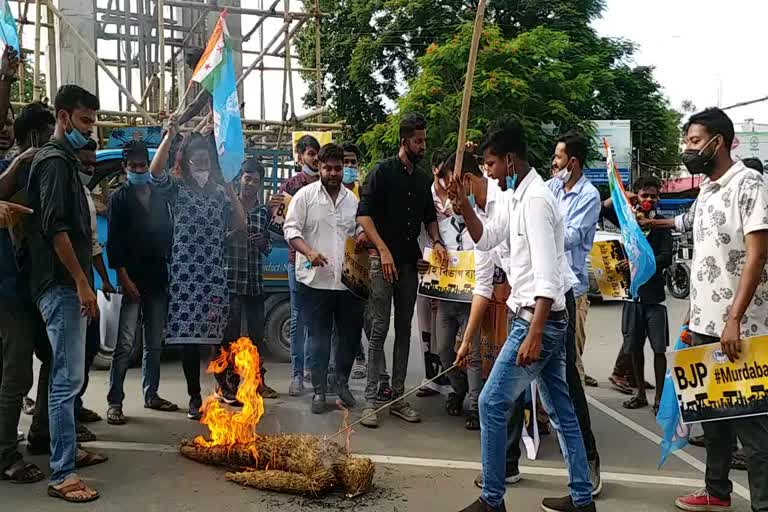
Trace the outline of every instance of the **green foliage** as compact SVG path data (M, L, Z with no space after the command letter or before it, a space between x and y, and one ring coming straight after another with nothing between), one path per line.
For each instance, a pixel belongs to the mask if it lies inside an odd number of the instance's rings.
M14 82L11 87L11 101L14 102L28 103L32 101L34 96L33 66L29 59L21 60L20 67L23 65L23 92L21 96L19 93L18 82ZM40 79L40 83L42 90L45 90L45 76L41 72Z

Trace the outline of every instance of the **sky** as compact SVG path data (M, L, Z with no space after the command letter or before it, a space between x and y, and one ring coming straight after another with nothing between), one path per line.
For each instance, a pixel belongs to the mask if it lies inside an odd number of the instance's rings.
M600 35L623 38L634 42L639 47L633 60L636 64L655 66L654 74L673 108L679 108L683 100L691 100L698 109L717 105L724 106L768 95L768 68L765 56L766 39L763 35L768 14L768 0L731 0L727 2L712 0L606 0L607 8L602 18L592 24ZM283 73L276 71L265 71L266 106L266 119L279 119L281 114ZM261 113L258 72L254 72L245 82L246 118L259 118ZM757 122L768 123L768 101L727 111L736 124L751 117ZM102 102L106 108L116 109L117 105L116 89L103 72L99 71L99 85ZM296 73L294 80L294 93L297 115L307 111L300 102L307 87ZM265 24L265 40L269 41L281 25L281 19L270 19ZM243 32L248 31L256 21L256 17L242 16ZM261 0L240 0L243 7L258 8ZM258 50L258 35L244 45L246 49ZM107 44L99 48L100 54L114 54L114 49ZM266 58L265 66L278 66L281 59ZM31 31L25 32L25 46L32 48ZM300 1L290 0L291 10L301 10ZM244 55L244 67L253 59L254 55ZM142 92L134 91L138 98Z

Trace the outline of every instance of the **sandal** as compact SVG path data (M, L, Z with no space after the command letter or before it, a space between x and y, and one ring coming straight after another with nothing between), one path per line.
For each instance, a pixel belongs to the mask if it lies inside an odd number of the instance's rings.
M95 434L82 424L77 422L76 427L77 443L83 443L96 441L97 438Z
M149 409L155 410L163 412L174 412L178 410L178 405L166 400L159 397L154 397L149 403L145 403L144 408Z
M447 399L445 406L446 412L451 416L460 416L462 412L463 407L464 397L460 397L455 393L450 393Z
M468 415L465 421L465 429L471 431L476 431L480 430L480 422L479 415L477 411L471 411Z
M102 418L99 414L92 410L82 407L77 413L77 420L82 423L91 423L98 422L102 420Z
M108 457L97 453L87 451L82 449L78 449L76 457L75 466L77 468L82 468L96 465L104 463L108 461Z
M6 470L2 472L2 480L6 480L16 484L29 484L38 482L44 479L46 477L39 468L39 467L34 464L26 462L22 459L20 459L9 466Z
M126 425L126 419L120 407L109 407L107 414L107 423L111 425Z
M47 491L49 496L63 500L72 503L85 503L94 501L100 497L99 492L87 487L77 476L73 479L64 481L58 485L49 485Z
M629 395L633 395L634 393L633 389L629 385L626 379L612 376L608 379L611 384L611 388L623 394Z
M647 398L641 395L637 395L622 404L624 408L629 409L639 409L645 407L649 405Z

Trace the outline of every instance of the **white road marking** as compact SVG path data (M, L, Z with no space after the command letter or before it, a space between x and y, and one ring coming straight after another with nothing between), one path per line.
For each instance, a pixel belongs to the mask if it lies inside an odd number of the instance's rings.
M587 394L586 397L589 404L640 435L659 446L662 442L662 438L654 433L591 396ZM677 450L671 454L704 474L706 468L706 464L693 456L681 450ZM750 491L737 482L733 482L733 491L738 495L748 501L750 501Z
M408 466L481 471L481 462L410 457L363 454L358 455L362 457L368 457L375 462L380 464ZM703 486L703 481L695 479L643 474L602 472L603 481L660 485L695 488ZM86 447L104 450L129 451L160 453L178 453L178 447L172 445L145 443L98 441L88 443ZM521 474L527 475L561 477L568 477L567 469L557 468L533 466L520 466Z

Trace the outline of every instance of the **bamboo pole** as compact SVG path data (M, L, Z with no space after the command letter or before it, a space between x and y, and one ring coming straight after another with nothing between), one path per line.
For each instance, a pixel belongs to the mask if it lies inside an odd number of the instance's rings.
M318 108L322 106L322 83L321 60L321 50L320 46L321 42L320 33L320 15L319 0L314 0L315 32L315 58L316 78L316 105Z
M40 99L40 68L41 64L40 60L41 44L41 30L42 0L35 0L35 25L34 54L33 88L33 100L36 101Z
M109 67L104 64L93 49L92 49L84 38L61 12L58 8L54 6L52 0L44 0L48 7L55 16L59 18L60 22L67 26L75 37L80 43L82 48L96 63L118 87L131 103L136 107L138 112L144 117L146 121L153 124L156 123L155 117L147 111L141 105L113 74Z
M291 39L289 30L290 18L287 13L285 21L287 24L285 30L284 48L285 60L285 75L287 79L291 118L295 117L294 92L292 76L293 72L292 70L291 47ZM289 11L290 0L285 0L285 11Z
M225 9L231 14L264 16L277 17L283 17L285 13L278 11L274 11L250 9L234 6L220 6L215 3L205 4L184 0L166 0L166 5L174 7L201 9L206 9L210 11L222 11ZM310 18L314 15L303 12L290 12L291 17L295 19L306 18Z
M456 155L456 161L454 171L454 179L460 179L463 163L463 156L465 151L466 135L475 69L480 36L482 32L484 15L486 0L479 0L474 25L468 61L463 94L459 126Z
M165 77L165 42L164 19L164 0L157 0L156 8L158 20L157 28L158 36L158 51L159 73L159 109L161 112L165 112L165 88L166 84Z

